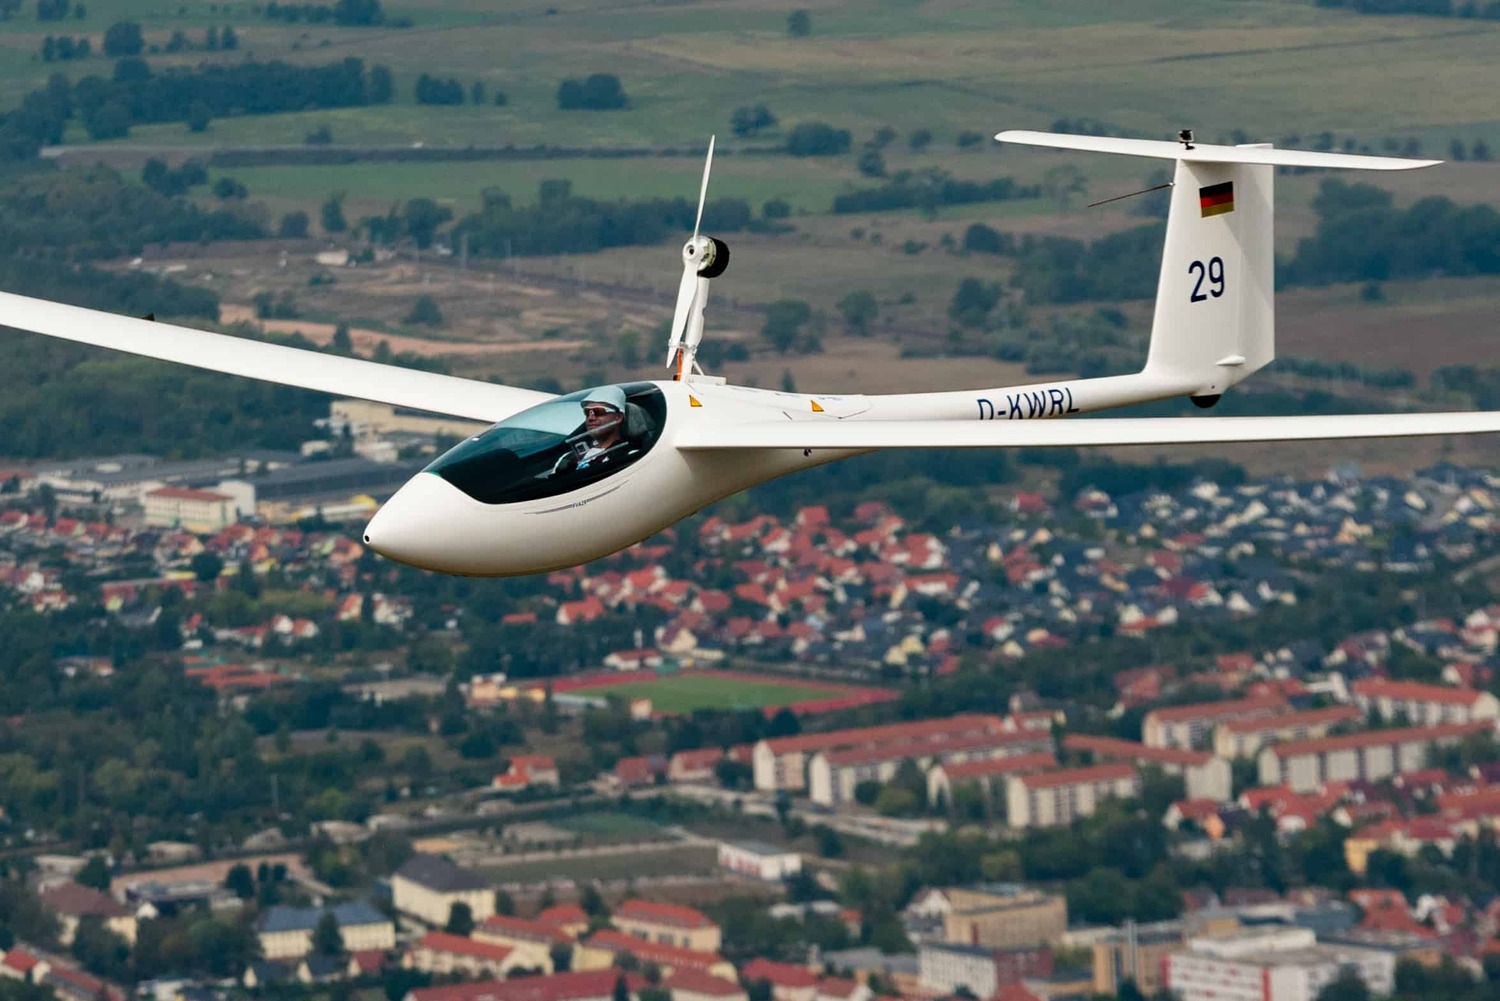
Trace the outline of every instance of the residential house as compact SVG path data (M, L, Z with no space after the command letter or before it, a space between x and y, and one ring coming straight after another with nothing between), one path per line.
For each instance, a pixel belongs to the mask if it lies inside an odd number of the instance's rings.
M39 895L42 903L57 914L61 923L59 942L65 946L71 945L81 920L86 917L99 917L108 929L133 946L136 938L137 922L135 914L108 895L93 888L69 881L42 890Z
M554 757L543 755L518 755L510 759L506 772L496 776L493 782L495 788L502 791L519 791L525 789L541 787L556 788L560 783L559 773Z

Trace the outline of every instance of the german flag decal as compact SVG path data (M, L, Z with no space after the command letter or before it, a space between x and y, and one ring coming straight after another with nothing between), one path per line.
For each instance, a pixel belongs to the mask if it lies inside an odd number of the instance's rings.
M1232 180L1200 188L1200 204L1202 217L1210 217L1228 213L1234 211L1234 193Z

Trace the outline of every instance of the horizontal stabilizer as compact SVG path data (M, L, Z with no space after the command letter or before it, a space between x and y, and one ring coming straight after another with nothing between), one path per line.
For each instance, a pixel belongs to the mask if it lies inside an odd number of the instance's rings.
M814 449L869 450L893 448L988 448L1194 444L1429 436L1500 432L1500 411L1438 413L1210 418L1117 418L1016 421L941 420L932 421L811 420L686 427L677 435L676 447L686 450L746 449Z
M1442 161L1273 148L1261 145L1233 146L1096 136L1087 136L1019 130L999 132L994 138L1002 142L1095 152L1104 152L1193 162L1255 164L1337 169L1404 170L1432 166Z
M31 332L229 374L489 423L551 398L550 394L216 333L0 292L0 326Z

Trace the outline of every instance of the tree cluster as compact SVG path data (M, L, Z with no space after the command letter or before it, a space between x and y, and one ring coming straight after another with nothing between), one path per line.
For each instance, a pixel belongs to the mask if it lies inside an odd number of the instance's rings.
M851 146L852 138L849 130L837 128L824 122L811 121L797 124L788 135L785 148L790 155L803 157L840 155L848 152Z
M298 23L319 24L331 23L342 26L377 26L387 24L380 0L339 0L331 5L310 3L284 4L272 0L264 9L265 18L294 24ZM404 18L388 23L392 27L410 27L410 20Z
M735 135L743 138L753 136L776 126L778 120L764 103L758 105L737 107L732 114L731 119L732 129Z
M419 76L415 86L415 99L418 104L437 105L462 105L465 99L465 88L457 79L451 78L444 79L424 73Z
M1420 15L1493 19L1500 19L1500 3L1493 0L1316 0L1317 6L1329 8L1348 8L1360 13L1382 15Z
M684 198L605 201L573 196L565 181L550 191L544 190L538 206L514 207L509 198L497 192L488 193L483 210L463 218L455 227L454 239L467 234L471 254L488 257L588 252L613 247L655 243L692 228L697 206ZM731 233L743 230L752 220L751 207L739 199L717 199L706 204L701 225L706 232Z
M960 180L938 169L899 171L886 183L879 186L841 194L834 198L832 210L835 214L843 214L898 210L911 208L934 209L940 206L1034 198L1041 195L1040 186L1019 184L1012 178L1002 177L986 182Z
M73 37L64 35L60 36L47 35L44 39L40 51L43 61L48 62L89 58L92 53L91 41L87 36Z
M1376 187L1330 179L1323 182L1313 204L1319 218L1315 234L1299 242L1295 256L1281 267L1278 278L1288 283L1315 285L1344 281L1372 281L1440 275L1463 276L1500 274L1500 212L1487 205L1460 206L1445 197L1423 198L1404 210L1394 207L1391 193Z
M629 100L618 76L613 74L595 73L583 79L569 78L562 81L557 92L557 102L560 110L617 110L629 107Z

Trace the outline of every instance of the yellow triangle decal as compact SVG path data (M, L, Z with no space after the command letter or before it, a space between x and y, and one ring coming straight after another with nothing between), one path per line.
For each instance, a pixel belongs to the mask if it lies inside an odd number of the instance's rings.
M822 408L816 400L811 401L811 408L813 412L820 413L825 412L823 406Z
M701 402L695 397L689 394L690 407L697 408L702 406Z

